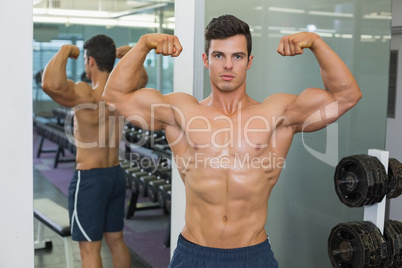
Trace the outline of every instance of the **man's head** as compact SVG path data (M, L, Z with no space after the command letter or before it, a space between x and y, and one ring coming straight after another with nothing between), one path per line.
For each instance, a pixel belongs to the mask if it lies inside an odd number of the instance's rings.
M86 59L87 62L91 56L95 61L99 70L101 71L105 71L109 73L112 71L115 62L116 56L116 48L113 40L109 37L105 35L100 34L92 37L84 43L84 47Z
M246 39L247 43L247 51L248 53L247 58L251 55L252 46L252 42L250 30L248 24L243 21L232 15L222 15L217 18L213 18L207 26L204 33L205 39L205 54L208 55L210 46L211 40L218 39L223 39L237 35L244 35Z
M204 65L209 71L210 80L213 91L235 91L240 88L242 92L245 89L246 75L251 66L253 58L251 54L251 36L248 24L231 15L224 15L217 18L212 19L205 31L205 51L202 56Z

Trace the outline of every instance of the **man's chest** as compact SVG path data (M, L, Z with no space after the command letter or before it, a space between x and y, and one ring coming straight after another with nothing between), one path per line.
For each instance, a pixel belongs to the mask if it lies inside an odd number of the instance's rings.
M182 128L187 144L196 149L214 149L230 151L241 151L258 150L269 147L272 136L275 132L276 124L272 119L264 115L253 115L243 112L239 112L234 115L230 116L220 114L194 115L189 114L184 117Z

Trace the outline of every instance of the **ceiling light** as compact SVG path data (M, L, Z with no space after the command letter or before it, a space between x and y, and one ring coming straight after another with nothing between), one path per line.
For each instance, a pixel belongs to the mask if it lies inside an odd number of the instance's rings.
M352 39L353 37L353 35L351 34L341 34L340 37L346 39Z
M280 30L281 35L282 34L289 35L294 34L300 32L298 31L284 30Z
M334 17L344 17L353 18L353 14L351 13L341 13L333 12L317 11L309 11L308 14L311 15L329 16Z
M160 8L167 6L167 3L158 3L160 4L155 4L144 7L118 12L95 11L91 10L72 10L66 9L44 8L33 8L33 15L41 15L64 16L68 17L103 18L118 18L127 16L141 13L151 9L155 9Z
M333 34L332 33L322 32L317 31L316 34L317 34L321 37L333 37Z
M66 17L55 17L37 16L33 16L33 22L36 23L51 23L60 24L64 24L68 23L68 18Z
M307 31L310 32L314 32L318 29L317 28L314 24L308 24L307 27Z
M268 30L278 31L285 30L292 31L296 31L296 28L292 27L275 26L274 26L268 26Z
M306 11L301 9L281 8L283 7L269 7L268 10L271 11L279 12L294 13L306 13Z
M52 15L57 16L78 17L95 17L99 18L100 17L108 17L108 12L97 11L81 10L76 10L58 9L38 8L33 8L33 14L36 15Z
M159 27L159 23L153 22L142 21L134 20L110 19L81 18L54 17L46 16L33 16L33 23L45 23L62 24L71 25L69 24L89 25L93 25L109 27L119 26L124 27L147 28L154 28ZM174 24L170 23L165 26L170 29L174 29Z
M388 20L392 20L392 16L388 15L379 15L375 13L376 14L368 14L363 16L364 19L379 19Z
M69 18L68 22L72 24L94 25L101 26L115 26L117 25L117 21L115 20L105 19L101 19L83 18Z
M117 23L118 26L131 27L139 27L150 28L154 28L159 27L159 23L149 22L138 21L122 20L118 20Z

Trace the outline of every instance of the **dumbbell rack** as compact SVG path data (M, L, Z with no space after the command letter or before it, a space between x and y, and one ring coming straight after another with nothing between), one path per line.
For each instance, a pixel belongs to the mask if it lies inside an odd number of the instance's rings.
M131 219L134 215L135 211L153 209L159 209L160 207L157 203L151 202L138 202L138 194L133 194L130 199L130 201L126 215L126 219ZM170 155L165 152L160 151L147 148L139 147L135 145L130 145L130 153L135 153L143 157L146 157L152 159L156 161L161 157L168 159L171 159L171 155ZM169 161L168 165L171 166L171 162Z
M402 268L402 222L386 219L386 200L402 195L402 165L396 158L389 158L389 152L376 149L369 149L367 155L359 154L342 158L335 169L335 188L341 202L350 207L364 207L364 220L340 223L333 227L328 239L328 254L334 267L376 268L383 267Z
M167 145L167 142L163 132L145 132L141 129L130 123L128 123L124 129L123 134L126 139L125 148L125 154L124 158L131 164L133 161L132 157L134 153L141 158L143 157L151 160L155 163L161 164L161 160L164 166L171 169L173 164L172 161L172 154L170 149ZM154 198L151 199L151 202L143 202L145 201L138 202L139 195L138 190L131 189L131 195L126 214L126 219L129 219L134 216L135 211L140 210L155 209L162 208L165 215L170 215L170 211L167 207L161 204L159 198L159 192L160 188L158 188L158 202L154 202ZM166 248L170 246L170 216L163 244ZM142 187L143 191L145 188L142 183ZM146 176L139 179L145 178ZM158 186L162 187L163 185Z
M384 226L386 206L386 197L385 195L382 201L369 206L364 206L364 221L370 221L373 223L380 229L381 233L384 233ZM384 166L387 173L388 173L388 169L389 153L390 152L386 151L375 149L369 149L368 151L368 155L372 156L377 157Z

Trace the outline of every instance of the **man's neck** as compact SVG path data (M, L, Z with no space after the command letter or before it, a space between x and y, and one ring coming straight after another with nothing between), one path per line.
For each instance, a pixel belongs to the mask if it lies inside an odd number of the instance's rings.
M210 105L217 108L222 110L225 114L230 115L236 112L240 109L244 108L252 104L252 100L251 99L244 90L238 89L235 91L226 92L219 90L214 90L213 88L211 95L203 101L205 104Z
M91 81L92 86L93 90L97 92L100 91L99 93L100 95L103 94L104 88L106 84L106 82L109 76L109 73L105 72L96 72L92 74Z

